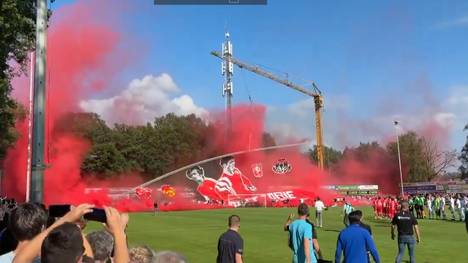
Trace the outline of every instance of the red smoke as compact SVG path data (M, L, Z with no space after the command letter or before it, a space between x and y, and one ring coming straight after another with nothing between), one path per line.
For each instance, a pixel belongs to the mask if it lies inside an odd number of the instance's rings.
M54 128L57 120L64 114L72 111L79 111L78 102L91 92L105 88L104 83L108 83L124 65L114 62L119 58L127 59L126 54L117 48L120 43L120 33L107 23L100 19L100 12L95 6L85 2L79 2L56 11L51 19L48 34L47 61L46 146L45 156L48 167L45 171L45 193L44 200L47 204L56 203L68 203L91 202L101 206L111 202L106 192L95 192L91 194L85 194L85 187L90 186L114 186L109 182L85 182L80 176L80 165L91 145L86 140L69 135L55 132ZM14 148L10 150L5 161L4 192L9 196L24 200L26 189L27 133L27 122L18 123L17 128L21 135ZM28 86L25 81L14 82L15 94L20 96L17 100L27 102ZM122 199L116 206L122 210L131 210L140 209L149 205ZM142 182L133 180L135 184Z
M21 136L16 143L14 147L10 148L7 153L6 159L4 161L4 172L1 183L2 193L11 198L14 198L18 200L25 200L26 186L27 160L27 154L28 136L27 138L28 125L27 121L21 121L16 124L16 128Z
M237 105L231 111L231 117L230 134L225 133L228 129L225 119L226 114L224 111L212 114L215 120L214 121L216 128L216 132L211 143L212 147L222 150L222 152L232 152L257 148L262 147L262 136L264 129L264 119L266 108L260 105Z
M78 102L94 91L104 89L126 65L115 61L128 61L128 55L120 47L123 39L116 26L111 26L109 22L99 18L103 9L85 1L76 3L55 12L51 20L48 34L47 65L47 116L46 161L48 165L45 174L45 202L49 204L54 203L68 203L91 202L100 206L111 202L107 192L103 191L85 193L86 187L105 187L118 185L113 182L84 181L80 175L80 165L91 145L88 141L68 134L55 132L55 123L62 115L71 111L79 111ZM257 152L236 156L237 167L252 180L260 193L283 191L291 189L302 189L318 195L323 199L330 199L332 194L320 188L327 179L327 175L312 164L307 157L294 148L263 152ZM232 109L232 133L226 138L226 126L224 122L224 113L214 114L213 121L215 125L214 133L210 135L211 143L207 147L207 152L226 153L262 147L265 107L256 105L243 105ZM22 136L10 151L5 162L4 186L7 195L20 199L24 199L27 152L27 123L18 123L17 127ZM351 172L350 178L365 178L358 183L385 183L374 178L385 178L380 174L375 172L388 160L376 156L377 161L371 170L351 160L347 161L344 169ZM272 171L272 166L282 158L292 164L292 173L283 175L278 175ZM122 210L135 210L146 208L151 204L124 199L116 205ZM262 164L264 174L262 178L252 178L252 164ZM176 178L176 185L196 187L183 176ZM28 94L26 85L15 86L16 94ZM139 184L138 179L131 183L126 176L124 186L133 186ZM218 172L206 176L217 179L220 175L218 166ZM355 184L358 180L346 180Z
M305 154L301 153L299 147L277 149L265 151L249 151L263 147L262 138L264 131L265 107L261 105L240 105L232 108L232 117L231 132L227 133L226 117L225 112L213 113L211 122L215 125L213 134L209 135L209 142L207 146L207 152L213 151L223 154L235 153L241 151L245 153L234 155L235 165L251 182L256 188L256 192L240 191L236 190L237 194L268 194L275 193L282 194L289 191L294 192L295 199L290 201L289 205L296 204L303 198L310 203L315 197L319 196L324 200L330 202L334 194L322 188L325 179L327 175L313 164ZM186 187L193 189L197 188L197 183L187 179L185 175L186 170L160 182L155 183L155 188L167 184L177 187L176 196L171 198L158 198L161 210L179 210L209 208L217 208L218 205L207 205L203 203L193 203L193 197L184 198L182 193ZM218 159L202 165L205 177L218 180L223 172ZM288 162L292 168L291 172L281 174L273 172L273 166L282 160ZM262 166L262 177L255 177L253 169L257 165ZM195 197L202 201L201 195L195 191Z
M82 201L87 201L90 197L89 195L83 196L86 185L80 178L80 168L82 161L90 147L89 143L80 138L54 132L55 123L62 115L72 111L79 111L78 103L87 93L103 88L102 83L108 82L117 69L111 62L110 57L119 55L117 49L119 34L110 26L93 20L92 8L77 4L75 8L65 10L57 20L53 22L48 34L48 60L47 67L49 73L47 98L48 142L48 160L50 166L45 173L45 203L58 203ZM83 21L84 16L90 19L81 24L75 21Z
M329 181L330 183L339 185L354 184L360 185L361 184L367 185L374 184L379 186L379 191L388 194L397 194L399 191L399 184L400 180L397 160L390 156L387 152L382 149L371 149L368 153L367 158L363 159L359 158L356 153L352 152L344 155L342 160L333 168L332 176ZM403 173L406 175L406 169L403 169Z

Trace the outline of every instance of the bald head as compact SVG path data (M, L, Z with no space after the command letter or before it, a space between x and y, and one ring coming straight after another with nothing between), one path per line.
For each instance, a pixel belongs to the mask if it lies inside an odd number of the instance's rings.
M408 201L404 200L406 201L402 201L401 203L401 207L403 211L408 211L409 209L409 205Z
M228 220L228 224L230 228L238 228L240 225L240 217L237 215L231 215Z

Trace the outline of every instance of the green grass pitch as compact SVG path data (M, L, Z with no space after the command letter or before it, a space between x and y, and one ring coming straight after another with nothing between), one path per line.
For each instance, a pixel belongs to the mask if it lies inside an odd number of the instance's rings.
M217 240L219 236L227 227L227 217L232 214L238 214L241 218L241 228L240 232L244 240L244 262L262 263L267 262L291 262L291 252L287 245L287 233L282 230L283 225L289 213L295 213L295 208L240 208L238 209L204 210L196 211L171 212L149 213L137 213L131 214L127 233L130 245L148 245L157 251L166 250L174 250L182 253L193 263L200 263L215 262L217 250ZM445 263L468 263L468 237L464 223L439 220L426 220L419 220L422 242L416 246L416 262ZM397 252L397 243L390 238L390 225L389 221L373 219L371 207L363 207L364 221L371 225L374 237L382 262L393 262ZM342 222L341 207L331 208L324 212L324 227L318 229L318 239L325 259L333 260L338 233L344 226ZM95 229L96 225L91 225L87 231ZM406 252L405 260L410 260Z

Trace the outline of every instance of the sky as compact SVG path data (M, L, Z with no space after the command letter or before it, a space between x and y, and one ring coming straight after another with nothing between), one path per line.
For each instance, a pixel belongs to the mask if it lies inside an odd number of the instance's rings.
M339 149L352 145L373 140L385 143L394 138L393 120L400 120L399 132L414 130L433 136L447 149L461 149L465 142L467 133L462 131L468 120L468 1L305 1L268 0L268 4L259 6L154 5L152 0L121 1L127 6L125 12L115 25L129 38L135 39L139 47L128 51L138 57L138 63L125 69L114 81L125 84L97 91L79 104L84 110L97 112L109 123L124 121L114 114L117 102L131 103L138 100L140 117L131 124L139 124L169 112L181 114L194 113L204 117L209 111L223 109L221 64L219 59L209 55L212 50L220 51L225 32L229 31L234 48L234 56L247 63L258 65L281 77L287 76L291 81L310 87L311 80L316 82L324 95L324 139L326 144ZM315 138L312 100L302 94L247 71L234 68L234 104L258 103L267 106L266 129L282 141L292 138ZM75 4L73 0L57 0L49 6L58 14L62 8ZM109 0L108 9L116 8Z

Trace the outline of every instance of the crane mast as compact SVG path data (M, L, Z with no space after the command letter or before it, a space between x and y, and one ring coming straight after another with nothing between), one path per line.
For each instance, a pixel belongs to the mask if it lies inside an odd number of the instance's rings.
M223 92L223 96L226 100L226 124L227 122L226 138L229 138L232 128L232 114L231 110L233 93L233 80L232 82L233 74L233 64L231 60L232 56L233 49L229 33L225 33L225 41L222 45L222 57L223 61L222 66L222 74L224 77Z
M318 166L322 170L324 166L323 134L322 129L321 111L323 107L323 98L320 91L314 82L312 84L314 91L305 88L292 82L287 79L283 79L278 77L271 73L257 66L253 66L240 61L232 56L230 56L228 61L238 66L241 70L243 68L257 74L277 82L302 93L306 95L314 98L315 110L316 141ZM226 56L221 55L219 52L213 51L212 50L211 54L223 60L227 60Z

